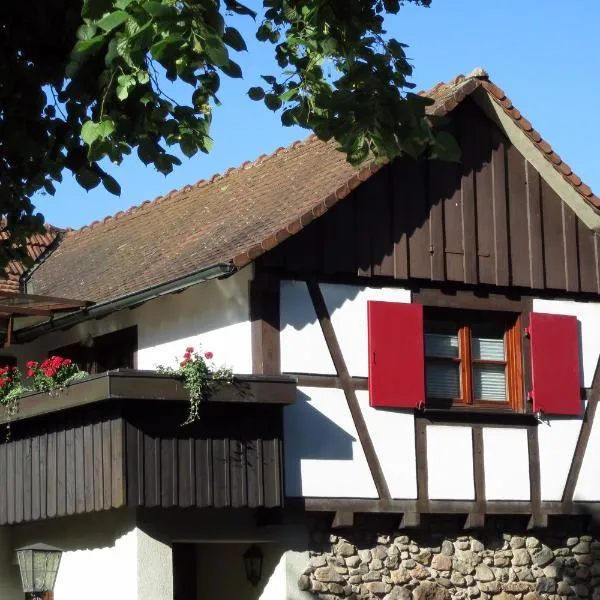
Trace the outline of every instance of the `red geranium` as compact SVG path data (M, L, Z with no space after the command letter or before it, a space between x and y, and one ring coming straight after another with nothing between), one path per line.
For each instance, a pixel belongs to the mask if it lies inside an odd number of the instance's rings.
M208 351L204 353L204 357L209 360L211 360L213 357L213 353L209 351Z

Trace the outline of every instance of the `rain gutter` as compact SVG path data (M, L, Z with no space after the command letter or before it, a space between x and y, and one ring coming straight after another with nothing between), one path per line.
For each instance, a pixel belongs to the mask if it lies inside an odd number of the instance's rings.
M98 303L59 317L52 317L47 321L18 330L14 332L14 343L23 343L31 341L45 333L69 327L90 319L103 317L113 312L138 305L161 296L183 290L193 285L213 279L220 279L228 277L238 270L232 263L217 263L188 275L160 284L152 286L137 292L119 297L115 299Z

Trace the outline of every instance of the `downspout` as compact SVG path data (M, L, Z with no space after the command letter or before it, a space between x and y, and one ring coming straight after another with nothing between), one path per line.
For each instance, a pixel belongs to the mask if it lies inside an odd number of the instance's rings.
M27 327L14 332L14 343L25 343L33 340L43 334L52 331L72 326L92 318L100 318L119 310L132 307L161 296L183 290L193 285L213 279L221 279L229 277L238 270L232 263L218 263L166 283L155 285L140 291L111 300L99 303L56 318L52 317L49 321Z

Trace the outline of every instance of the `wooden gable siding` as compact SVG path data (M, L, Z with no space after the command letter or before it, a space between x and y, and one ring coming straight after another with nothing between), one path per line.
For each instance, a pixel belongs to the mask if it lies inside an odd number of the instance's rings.
M382 169L326 214L261 258L262 265L294 275L390 277L401 280L411 279L599 293L600 289L598 265L600 240L576 216L472 100L467 99L453 112L450 128L461 144L463 161L459 164L401 158Z

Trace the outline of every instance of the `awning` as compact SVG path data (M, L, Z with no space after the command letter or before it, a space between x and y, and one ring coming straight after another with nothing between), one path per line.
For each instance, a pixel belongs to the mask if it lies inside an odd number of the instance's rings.
M0 317L31 316L50 316L57 312L80 309L92 303L86 301L55 297L3 291L0 294Z

